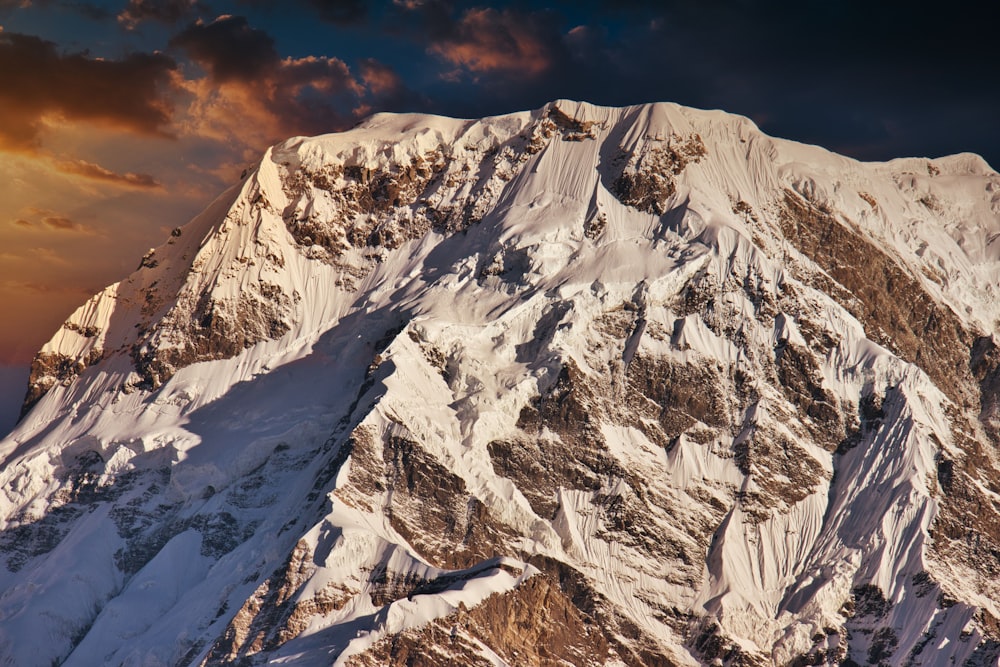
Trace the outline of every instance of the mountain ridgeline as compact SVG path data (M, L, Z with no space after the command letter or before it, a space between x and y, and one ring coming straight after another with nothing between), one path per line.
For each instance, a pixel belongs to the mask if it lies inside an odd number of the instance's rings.
M559 100L535 111L475 120L379 113L346 133L289 140L270 149L248 175L142 259L138 270L83 304L35 357L22 420L0 446L0 665L126 665L996 665L1000 654L1000 176L975 154L865 164L817 148L765 136L746 118L663 103L615 109Z

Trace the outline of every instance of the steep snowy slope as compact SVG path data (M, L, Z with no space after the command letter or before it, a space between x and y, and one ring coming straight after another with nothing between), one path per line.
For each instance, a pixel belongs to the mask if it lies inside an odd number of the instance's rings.
M377 115L347 133L287 141L269 150L253 173L143 259L136 272L83 305L35 358L25 417L0 447L0 654L4 664L129 665L423 665L898 664L995 664L1000 654L1000 349L1000 176L974 155L868 164L764 135L746 118L661 104L615 109L559 100L537 111L472 121L413 115Z

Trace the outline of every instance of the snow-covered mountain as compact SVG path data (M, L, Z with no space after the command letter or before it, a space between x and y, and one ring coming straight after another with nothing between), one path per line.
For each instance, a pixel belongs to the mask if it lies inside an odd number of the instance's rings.
M0 446L0 663L8 665L618 665L997 664L1000 646L1000 176L974 154L868 164L762 134L747 118L662 104L616 109L560 100L536 111L471 121L418 115L377 115L349 132L281 143L240 183L142 259L139 270L82 305L35 358L25 416Z

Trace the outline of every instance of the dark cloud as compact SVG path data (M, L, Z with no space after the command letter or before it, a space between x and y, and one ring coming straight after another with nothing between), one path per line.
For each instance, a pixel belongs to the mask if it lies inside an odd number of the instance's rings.
M94 21L101 21L109 18L113 15L106 7L89 2L81 2L65 0L0 0L0 15L6 14L15 9L27 9L32 6L47 10L54 9L64 9Z
M222 16L209 23L196 22L171 39L171 46L182 50L205 70L213 83L238 89L251 94L246 97L248 103L264 106L277 117L287 119L283 126L316 129L315 117L323 114L335 120L340 114L331 110L331 98L347 98L351 104L361 90L346 64L338 58L325 57L281 58L276 50L274 39L265 31L251 27L245 17Z
M216 82L223 83L230 81L252 81L276 67L280 60L272 37L262 30L252 28L244 16L221 16L208 24L199 20L171 39L170 46L181 49L204 68Z
M162 186L150 175L127 172L123 173L117 173L97 164L81 160L56 161L55 165L58 170L64 173L81 176L86 178L131 188L148 189L158 188Z
M176 24L205 10L204 5L197 0L129 0L128 4L117 16L118 22L129 29L133 29L143 21L151 20L170 25Z
M307 0L307 4L318 13L323 20L340 25L359 23L367 18L369 1L364 0Z
M412 38L432 43L454 35L457 18L455 14L455 3L451 0L393 0L391 10L387 16L387 28L394 33L409 33Z
M3 74L3 84L0 88L0 148L25 150L37 147L43 120L51 115L78 121L101 122L139 133L163 135L170 119L171 109L166 96L175 62L163 54L131 54L119 60L92 59L83 54L60 54L53 44L37 37L0 31L0 70Z
M358 73L363 91L362 102L351 111L355 120L376 111L428 112L434 108L432 100L409 87L403 77L391 67L373 58L365 58L359 64Z
M57 2L56 6L66 9L92 21L103 21L113 16L112 12L105 7L88 2Z
M356 79L344 61L333 57L281 58L276 50L274 40L267 32L252 27L244 17L222 16L210 23L197 22L188 27L171 41L171 46L182 50L205 70L210 87L194 80L190 85L196 98L196 121L202 129L220 135L242 130L246 136L240 140L251 145L279 140L291 134L321 133L343 128L352 124L367 92L364 84ZM374 86L385 85L389 80L389 70L378 71L378 80L372 79ZM243 126L233 125L234 111L248 120ZM370 65L366 69L374 75L376 70Z
M280 57L274 39L265 31L251 26L245 17L222 16L209 23L195 22L172 39L171 46L182 51L204 69L212 86L207 87L196 81L191 86L197 100L196 121L203 130L219 135L227 134L226 124L249 135L243 139L248 144L277 141L293 134L314 134L343 129L355 123L359 116L375 110L420 108L427 105L409 90L400 76L391 66L373 58L361 58L354 73L343 60L333 57ZM232 124L233 111L239 111L247 119L252 119L253 128Z
M354 26L365 23L370 17L372 9L383 3L377 3L366 0L288 0L283 3L276 3L271 0L236 0L236 4L241 7L264 11L272 14L276 8L286 17L292 14L306 13L311 21L315 16L328 23L340 26Z
M554 15L548 12L523 12L512 9L472 8L464 12L458 21L447 27L447 32L429 46L430 50L452 64L474 74L515 73L521 77L539 75L552 67L559 54L560 33Z

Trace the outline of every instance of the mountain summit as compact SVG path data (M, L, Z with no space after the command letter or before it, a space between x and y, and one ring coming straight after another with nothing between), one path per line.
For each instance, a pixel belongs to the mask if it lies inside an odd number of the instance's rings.
M997 664L1000 647L1000 176L974 154L864 164L815 147L767 137L746 118L661 103L617 109L559 100L539 110L477 120L379 113L347 133L289 140L268 150L256 169L143 259L137 271L79 308L35 358L22 421L0 445L0 663L12 665L638 665Z

